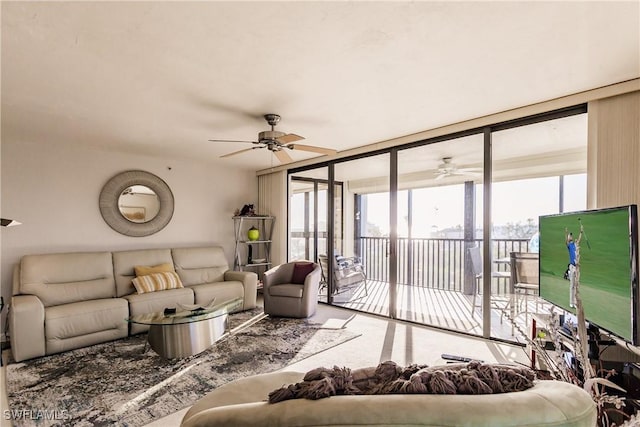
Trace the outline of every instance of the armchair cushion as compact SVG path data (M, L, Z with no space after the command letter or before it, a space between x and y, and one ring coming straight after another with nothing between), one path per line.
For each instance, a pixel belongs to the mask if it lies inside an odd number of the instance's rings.
M269 288L269 296L275 296L284 297L297 298L302 299L303 295L304 288L298 284L295 284L278 284L274 285Z
M303 263L295 263L292 276L291 283L298 284L304 284L306 276L313 271L315 267L314 263L308 262Z

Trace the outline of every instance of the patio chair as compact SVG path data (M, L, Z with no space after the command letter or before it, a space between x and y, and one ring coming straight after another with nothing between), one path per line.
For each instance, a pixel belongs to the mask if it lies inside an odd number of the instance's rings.
M365 294L362 296L368 296L367 279L364 267L359 257L348 257L336 256L334 264L334 284L335 288L334 295L356 288L364 283ZM322 273L321 286L326 287L328 283L326 279L329 270L328 255L318 255Z
M481 246L475 246L467 249L475 279L473 282L472 290L473 300L472 298L471 312L472 318L474 315L476 306L480 307L481 303L477 306L476 299L481 287L480 285L483 275L483 264L481 254ZM490 276L497 278L511 278L511 273L504 271L492 271Z
M515 252L510 252L511 266L511 277L513 293L515 300L514 309L519 311L520 303L517 296L522 296L524 301L525 322L528 324L528 304L529 296L537 296L539 293L539 253ZM536 312L538 309L538 301L536 298Z

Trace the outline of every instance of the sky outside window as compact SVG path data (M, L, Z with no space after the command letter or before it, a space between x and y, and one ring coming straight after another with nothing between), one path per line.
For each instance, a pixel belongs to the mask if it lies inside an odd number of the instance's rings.
M559 213L559 177L551 177L499 182L493 183L492 191L493 201L492 215L494 227L510 224L527 224L530 220L537 226L539 215ZM464 185L459 185L414 189L412 198L413 206L413 222L412 237L432 237L439 231L462 227L464 220ZM389 236L389 193L363 194L367 204L367 222L371 224L385 236ZM565 211L585 210L586 206L586 174L565 176ZM398 233L400 237L408 236L407 190L398 192ZM482 204L483 196L482 185L477 184L476 189L476 227L482 229Z

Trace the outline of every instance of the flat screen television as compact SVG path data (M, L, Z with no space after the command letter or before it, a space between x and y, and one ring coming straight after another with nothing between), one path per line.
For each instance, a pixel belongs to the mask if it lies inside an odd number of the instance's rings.
M640 345L638 321L639 317L638 265L637 208L635 204L621 207L539 216L539 263L540 297L569 312L575 313L575 309L570 305L570 281L567 276L570 255L565 236L567 232L572 233L574 241L578 240L581 224L584 230L579 243L579 293L584 308L585 318L589 323L634 345Z

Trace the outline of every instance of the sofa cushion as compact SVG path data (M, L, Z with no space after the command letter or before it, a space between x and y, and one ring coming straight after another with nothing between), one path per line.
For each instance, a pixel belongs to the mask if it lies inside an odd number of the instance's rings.
M128 305L126 299L113 298L84 301L50 307L45 310L45 333L47 344L47 354L51 354L50 347L54 342L108 330L116 330L120 332L122 337L126 336L127 330Z
M219 304L220 303L236 298L244 298L244 287L240 281L227 281L223 282L209 283L191 287L194 293L195 304L206 305L210 303L215 297Z
M175 272L175 269L172 263L164 263L159 265L151 266L134 266L134 270L136 277L154 274L164 272Z
M115 278L117 296L125 296L136 292L132 280L135 276L135 266L152 266L162 264L173 264L170 249L149 249L147 250L121 251L113 252L113 270Z
M198 248L180 248L172 249L172 255L176 270L185 286L198 285L204 283L224 282L224 273L229 270L228 262L221 247L200 247Z
M40 299L45 307L58 305L93 299L109 298L115 296L115 286L111 252L86 252L84 253L70 253L27 255L22 258L20 264L20 293L35 295Z
M132 282L138 294L167 290L172 289L183 288L183 285L177 273L173 272L162 272L159 273L144 275L134 278Z
M313 271L315 267L314 263L308 262L302 263L295 263L294 266L291 282L295 284L304 284L306 276Z

